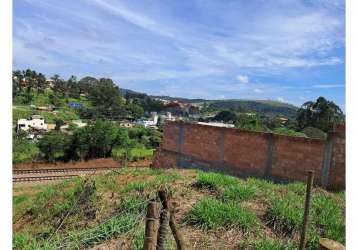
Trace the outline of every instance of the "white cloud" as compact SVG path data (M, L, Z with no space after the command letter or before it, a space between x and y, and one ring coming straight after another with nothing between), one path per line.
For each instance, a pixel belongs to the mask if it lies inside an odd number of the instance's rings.
M239 82L239 83L244 84L250 83L249 82L249 77L246 75L239 75L236 77Z
M318 85L313 85L312 88L324 89L335 88L342 88L346 86L343 84L320 84Z
M279 97L276 99L280 102L285 102L285 99L283 97Z
M256 93L263 93L263 90L261 89L255 88L253 91Z

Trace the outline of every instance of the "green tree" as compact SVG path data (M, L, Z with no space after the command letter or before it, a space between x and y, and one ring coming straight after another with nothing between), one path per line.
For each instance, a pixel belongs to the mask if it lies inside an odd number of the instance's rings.
M319 128L323 131L328 132L332 127L334 123L340 122L344 120L344 116L342 110L332 101L327 100L323 97L319 97L316 102L310 101L303 104L297 113L297 123L299 128L303 129L310 126L311 127Z
M219 121L230 122L230 121L232 122L236 121L237 118L237 114L236 116L235 112L229 110L225 110L220 112L214 117L214 120Z
M47 134L39 141L38 146L45 160L49 162L53 162L58 159L60 159L63 157L65 150L68 145L68 139L66 135L62 133L55 131L54 131Z
M116 146L128 147L127 146L130 142L127 131L113 123L99 120L92 125L81 128L75 130L73 135L69 146L66 151L66 159L86 159L106 157L110 157L112 153L113 148Z

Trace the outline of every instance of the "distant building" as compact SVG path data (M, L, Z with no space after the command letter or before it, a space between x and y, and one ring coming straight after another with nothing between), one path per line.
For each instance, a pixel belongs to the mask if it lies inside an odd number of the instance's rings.
M78 127L80 128L83 127L87 126L87 123L85 123L80 120L72 120L72 123Z
M80 103L71 102L67 104L69 105L68 106L72 108L76 108L77 109L82 108L82 104Z
M54 130L56 128L56 124L47 124L47 130Z
M51 106L41 106L37 107L37 110L44 111L52 111L53 109L53 107Z
M152 127L157 125L158 123L158 116L157 112L151 112L151 119L139 119L135 122L137 123L135 124L142 125L145 127Z
M233 128L235 127L234 124L228 124L220 122L199 122L196 124L205 125L211 126L222 127Z
M119 123L120 127L129 128L135 127L134 126L134 124L130 122L121 122Z
M30 129L43 130L47 130L47 125L43 117L38 115L34 115L29 119L19 119L17 123L17 129L20 130L27 131Z

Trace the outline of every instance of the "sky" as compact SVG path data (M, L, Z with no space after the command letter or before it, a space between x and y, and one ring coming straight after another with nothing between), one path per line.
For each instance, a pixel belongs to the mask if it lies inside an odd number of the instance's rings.
M303 103L321 96L334 101L345 111L345 0L182 0L178 1L170 0L147 1L143 0L13 0L13 70L30 68L43 73L49 77L57 73L66 80L73 74L79 79L84 76L105 77L112 78L120 87L155 95L165 95L190 98L221 99L267 99L290 103L299 106Z

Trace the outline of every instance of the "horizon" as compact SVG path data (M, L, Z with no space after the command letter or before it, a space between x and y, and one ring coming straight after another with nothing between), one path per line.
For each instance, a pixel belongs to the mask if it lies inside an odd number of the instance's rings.
M49 76L57 74L66 79L71 75L80 77L89 76L111 78L119 87L151 95L193 99L226 100L233 99L246 100L264 100L277 101L294 105L300 107L305 101L314 100L321 96L333 101L345 112L345 1L307 0L277 1L228 2L210 1L212 2L192 1L169 2L166 6L155 0L145 5L140 1L106 1L102 0L73 2L67 1L30 1L14 1L13 28L13 65L14 69L30 68Z

